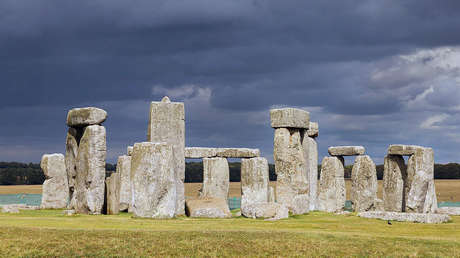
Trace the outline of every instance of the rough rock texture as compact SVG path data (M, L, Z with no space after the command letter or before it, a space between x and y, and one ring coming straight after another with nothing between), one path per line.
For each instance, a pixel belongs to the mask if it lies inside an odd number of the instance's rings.
M241 208L241 212L243 216L250 218L261 218L276 219L274 220L288 218L289 214L289 210L285 206L278 203L268 202L260 202L258 203L252 203L245 206Z
M317 200L318 168L318 152L317 143L315 139L311 137L304 136L302 144L306 161L307 169L307 177L309 185L309 210L317 210Z
M435 224L449 222L450 218L447 214L418 213L393 212L373 211L369 212L362 212L358 213L359 217L380 219L384 220L405 221L423 223L431 223Z
M460 216L460 207L439 207L438 209L437 207L436 213L442 214L446 214L456 216Z
M364 155L365 151L365 148L362 146L334 146L328 148L328 151L331 156L347 156Z
M352 170L351 178L352 182L351 193L351 199L353 210L357 212L375 210L375 202L377 198L377 190L378 186L377 181L377 176L376 165L368 155L361 155L356 157Z
M72 109L68 112L67 119L67 125L70 127L82 127L90 125L100 125L106 120L107 116L107 112L99 108L91 107L86 107L84 108L76 108Z
M145 142L141 143L135 143L131 163L131 172L133 203L132 209L135 216L139 217L160 218L171 218L175 216L176 212L177 194L176 196L177 180L175 169L175 159L173 155L173 149L171 145L166 143L160 143Z
M317 122L310 122L309 125L309 129L307 131L307 135L310 137L318 137L319 133L319 127Z
M66 144L65 163L67 175L69 191L69 207L73 207L75 204L75 195L74 195L76 184L77 166L76 162L78 154L78 148L80 140L84 131L84 128L69 128L66 139Z
M310 200L309 184L307 176L307 167L304 150L301 142L303 135L305 130L299 129L278 128L275 130L274 141L274 151L275 171L277 175L276 198L277 202L287 207L292 214L303 214L309 212L309 198Z
M240 148L218 148L196 147L185 147L185 158L191 158L195 159L202 158L223 157L228 158L245 158L260 157L260 149Z
M127 149L127 154L128 156L132 156L133 146L128 146Z
M268 202L276 202L275 193L275 191L273 187L271 186L269 186L268 198Z
M83 135L80 141L76 164L77 170L75 192L75 203L73 207L77 213L92 214L101 214L104 203L105 182L106 136L106 129L102 126L96 125L92 125L85 128Z
M200 191L200 198L221 198L227 200L228 196L229 186L229 168L227 159L223 158L203 158L203 183L202 188Z
M20 210L38 210L41 208L38 206L32 206L24 204L8 204L6 205L0 205L0 212L5 213L19 213Z
M40 165L44 173L46 179L44 183L43 182L42 195L41 208L46 209L56 209L68 207L67 206L69 198L69 189L64 155L60 154L47 154L42 157Z
M283 108L281 109L274 109L270 110L270 114L271 126L273 128L297 128L308 129L310 125L310 116L309 112L304 110L292 108Z
M269 171L268 162L265 158L259 157L260 158L242 159L241 164L241 190L242 194L241 203L241 207L242 211L245 207L257 203L264 203L268 202L269 194Z
M403 156L397 155L387 155L384 160L383 190L383 196L384 210L387 211L400 212L405 211L405 203L406 201L404 189L405 189L405 182L407 178L407 170Z
M161 102L151 102L147 140L151 142L165 142L172 145L173 151L174 169L176 176L176 190L177 192L176 215L183 215L185 212L185 190L184 186L185 174L185 120L184 103L180 102L170 102L169 97L164 97Z
M345 204L346 194L344 176L344 159L341 157L325 157L322 161L322 165L320 177L320 182L318 190L318 210L322 211L331 212L336 212L344 210Z
M63 213L63 215L70 216L72 216L76 214L75 210L64 210Z
M4 205L0 207L0 211L3 213L19 213L19 208L15 206L9 205Z
M119 214L120 208L120 174L118 173L113 173L110 175L111 176L106 178L106 214L110 215L114 215Z
M416 151L420 149L423 149L424 147L413 145L404 145L398 144L396 145L390 145L387 152L390 155L396 155L409 156L415 154Z
M434 151L430 148L418 148L413 155L409 157L407 165L406 196L406 212L424 213L436 211L437 206L437 201L435 193L434 180Z
M130 176L131 174L131 156L119 156L117 162L116 173L120 174L119 203L119 211L127 211L131 205L132 201L131 180Z
M228 205L225 199L221 198L206 198L202 199L186 199L186 212L187 216L192 217L220 218L229 218L232 216L229 209Z

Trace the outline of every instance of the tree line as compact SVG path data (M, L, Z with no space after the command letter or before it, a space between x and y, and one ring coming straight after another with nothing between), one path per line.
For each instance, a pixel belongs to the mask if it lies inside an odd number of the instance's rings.
M44 182L45 178L39 164L31 163L5 162L0 162L0 185L41 184ZM460 164L456 163L449 163L447 164L435 164L434 171L435 179L460 179ZM203 182L203 166L202 162L187 162L186 167L185 182ZM230 180L232 182L239 182L241 178L240 171L241 166L240 162L229 162ZM272 181L276 181L275 168L273 164L269 164L269 179ZM384 165L377 165L377 177L380 181L383 177ZM106 168L108 175L116 170L116 165L107 163ZM352 166L350 165L345 167L345 178L351 178ZM319 165L318 168L320 174L321 168Z

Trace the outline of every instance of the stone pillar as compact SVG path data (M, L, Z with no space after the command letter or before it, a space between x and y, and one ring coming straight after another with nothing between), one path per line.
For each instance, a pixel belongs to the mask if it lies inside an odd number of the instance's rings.
M200 191L200 198L222 198L226 201L228 199L229 183L229 169L228 162L226 158L203 158L203 183L202 188Z
M269 172L268 161L263 157L258 158L242 159L241 164L241 190L242 194L241 205L241 210L244 210L245 206L250 205L256 203L264 203L268 202L269 194Z
M75 203L75 195L74 195L76 184L76 176L77 174L76 161L78 153L78 149L79 143L83 133L83 128L72 128L71 126L68 130L66 141L66 146L65 163L66 167L69 190L69 207L73 207Z
M309 210L317 210L317 195L318 173L318 149L316 139L319 133L318 123L310 122L310 126L307 132L307 136L304 136L302 144L305 152L305 156L307 165L307 177L309 184Z
M176 188L177 192L176 215L181 215L185 214L185 191L184 187L185 173L185 155L184 151L185 147L185 120L184 103L180 102L171 102L168 97L164 97L161 102L151 102L150 111L150 116L148 130L147 140L151 142L165 142L171 144L173 149L174 166L174 170L176 174Z
M356 157L353 167L351 177L352 181L351 194L351 199L353 210L356 212L368 211L376 209L377 191L378 186L377 182L377 178L376 165L368 155L360 155Z
M124 156L118 156L117 166L116 168L117 172L120 176L120 189L119 187L120 193L119 200L120 202L119 207L120 211L127 211L131 205L132 194L131 193L131 182L130 178L131 162L131 156L122 155Z
M344 177L344 161L343 157L339 156L332 157L326 157L322 160L322 164L320 178L320 182L318 190L318 210L323 211L329 212L333 212L342 211L345 206L346 193Z
M386 211L401 212L405 211L405 195L404 191L405 187L405 183L407 176L407 172L405 162L403 157L399 155L387 155L384 160L383 190L383 194L384 210Z
M175 163L172 145L165 143L160 143L144 142L142 143L136 143L133 150L131 164L131 179L133 186L132 190L133 198L133 212L135 217L160 218L171 218L175 216L176 206L176 184L177 180L175 170Z
M106 178L106 214L109 215L114 215L119 214L120 208L120 173L116 172L118 173L112 173L111 176Z
M45 175L45 180L43 184L42 193L41 209L55 209L64 208L67 206L69 198L69 190L64 156L61 154L47 154L42 157L40 165Z

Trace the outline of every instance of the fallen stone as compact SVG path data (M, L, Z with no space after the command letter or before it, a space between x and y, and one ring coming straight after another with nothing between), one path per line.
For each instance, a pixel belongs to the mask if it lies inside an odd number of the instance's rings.
M69 199L69 189L64 155L60 154L47 154L42 157L40 165L44 173L46 179L43 184L42 191L42 198L40 207L43 209L58 209L67 207Z
M131 156L119 156L117 162L116 173L120 174L119 203L119 207L120 211L127 211L132 204L132 200L131 181L130 177L131 173Z
M260 202L258 203L252 203L245 206L244 209L242 206L241 212L243 216L254 219L259 218L274 219L276 220L281 219L288 218L289 214L289 210L284 206L278 203Z
M281 109L274 109L270 110L270 114L271 126L273 128L297 128L308 129L310 125L310 116L309 112L304 110L293 108L283 108Z
M77 160L77 166L76 185L74 194L75 196L75 203L73 207L77 213L90 214L101 214L104 203L105 184L106 137L106 131L103 126L95 125L86 127L79 145Z
M356 157L352 170L351 179L352 183L351 194L350 193L353 211L357 212L375 210L375 202L377 198L377 190L378 186L377 181L377 176L376 165L368 155L360 155Z
M15 206L7 205L2 205L0 211L3 213L19 213L19 208Z
M35 206L23 204L8 204L6 205L0 205L0 211L4 213L19 213L20 210L39 210L40 208L39 206Z
M437 207L436 213L442 214L446 214L456 216L460 216L460 207L439 207L438 209Z
M231 158L251 158L260 156L260 149L240 148L218 148L196 147L185 147L185 158L197 159L206 158L218 157Z
M387 152L390 155L396 155L409 156L415 154L415 152L419 149L423 149L424 147L413 145L404 145L398 144L396 145L390 145Z
M200 191L200 198L221 198L227 200L228 196L229 186L229 168L227 159L223 158L203 158L203 183L202 188Z
M241 209L243 209L247 206L257 203L264 203L268 202L269 194L269 172L268 161L264 158L259 157L259 158L242 159L241 164L241 190L242 194L241 203Z
M76 214L75 210L64 210L63 213L63 215L70 216L72 216Z
M108 177L106 179L106 214L109 215L115 215L119 214L120 208L120 173L113 173Z
M403 221L423 223L430 223L435 224L448 222L451 218L445 214L421 213L415 213L395 212L373 211L368 212L362 212L358 213L359 218L360 217L378 219L384 220Z
M67 125L70 127L82 127L90 125L100 125L106 120L107 116L107 112L99 108L91 107L87 107L83 108L75 108L69 111L67 117Z
M127 154L128 156L132 156L133 146L128 146L127 149Z
M173 149L171 145L166 143L160 143L145 142L141 143L135 143L131 161L131 178L133 187L132 189L133 201L132 208L134 216L138 217L153 218L171 218L175 216L176 210L176 193L177 181L173 153Z
M317 202L318 206L318 210L328 212L338 212L344 210L345 204L345 199L346 193L344 177L344 161L343 157L326 157L322 160L322 164L320 178L320 182L318 190L318 197Z
M307 177L309 185L309 210L311 211L317 209L317 196L318 174L318 149L316 140L313 137L305 136L304 135L302 144L306 161L307 171Z
M175 173L176 185L176 192L177 196L176 201L176 215L183 215L185 212L185 190L184 186L185 174L185 118L184 103L180 102L171 102L166 95L161 102L151 102L147 139L151 142L164 142L170 144L173 149L173 164Z
M75 193L74 195L76 185L77 165L76 163L78 154L78 149L79 143L84 131L84 128L72 128L72 127L68 129L66 140L65 167L66 165L67 176L69 191L69 202L68 207L71 208L74 206L75 202Z
M304 150L301 141L301 130L298 129L278 128L275 130L274 143L274 151L275 171L277 175L276 198L277 203L279 203L287 207L292 214L304 214L309 212L309 184L307 176L307 167ZM305 130L301 129L303 133Z
M335 147L330 147L329 146L328 151L331 156L349 156L364 155L365 151L365 148L362 146L333 146Z
M314 137L312 138L318 137L319 133L319 127L317 122L310 122L309 125L309 129L307 131L307 135L310 137Z
M232 216L229 209L228 205L225 199L221 198L205 198L201 199L186 199L186 212L187 216L192 217L220 218L229 218Z
M383 188L383 203L385 211L401 212L405 211L405 202L404 183L407 178L407 170L403 156L397 155L387 155L384 160Z

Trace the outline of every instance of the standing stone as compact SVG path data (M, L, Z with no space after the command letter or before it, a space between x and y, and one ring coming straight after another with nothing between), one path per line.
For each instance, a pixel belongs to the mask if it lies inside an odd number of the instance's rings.
M307 177L307 167L304 150L301 140L305 131L304 129L282 128L275 129L274 144L274 152L275 170L277 175L276 198L277 202L287 207L292 214L303 214L309 212L309 200L310 198L309 185Z
M45 175L45 182L43 183L42 194L41 209L55 209L64 208L67 206L69 197L69 191L66 168L65 165L65 157L61 154L48 154L43 156L40 165Z
M131 156L122 155L118 157L116 172L120 175L119 202L120 200L119 207L120 211L127 211L132 204L131 182L130 178L131 172L130 173L131 167Z
M252 204L259 203L264 203L268 202L269 194L269 172L268 161L263 157L258 158L242 159L241 164L241 193L242 191L241 208L242 214L245 215L246 207Z
M221 198L225 200L229 199L228 198L229 184L229 169L228 162L226 158L203 158L203 183L200 195L201 198Z
M353 167L351 177L352 181L351 194L351 199L353 210L356 212L375 210L376 208L375 206L377 198L377 187L378 189L377 178L376 165L368 155L361 155L356 157Z
M302 142L307 168L307 177L309 185L309 210L313 210L317 209L317 200L318 168L318 151L317 144L316 140L312 137L305 135L303 139L303 144Z
M76 163L77 169L75 195L75 205L74 207L77 213L92 214L101 214L104 203L105 177L106 141L106 129L102 126L96 125L92 125L85 128L78 150L78 154Z
M404 159L401 155L387 155L384 160L383 190L383 194L384 210L387 211L397 212L401 212L405 211L405 204L406 200L404 191L405 187L405 182L407 178L407 171Z
M170 218L174 217L176 208L176 182L175 163L172 145L165 143L160 143L144 142L142 143L136 143L134 146L131 163L131 179L133 186L132 190L133 198L133 212L135 217L158 218Z
M176 181L177 200L176 207L176 215L181 215L185 214L185 190L184 186L185 174L185 155L184 151L185 147L185 120L184 103L180 102L171 102L168 97L164 97L161 102L152 102L150 108L150 117L148 131L147 140L151 142L165 142L171 144L173 149L174 168Z
M120 208L120 173L116 172L118 173L112 173L111 176L106 178L106 214L110 215L114 215L119 214Z
M269 186L268 191L269 189L268 196L268 202L276 202L275 193L275 191L273 187L271 186Z
M76 184L77 166L76 162L78 154L78 149L79 143L83 133L84 128L69 128L66 139L66 144L65 163L68 181L69 191L69 208L73 208L75 204L75 193L74 195Z
M325 157L322 162L321 172L320 177L320 183L318 191L318 210L322 211L331 212L336 212L344 210L345 204L346 194L344 176L344 161L343 157Z
M438 207L435 207L437 202L434 187L434 151L430 148L417 148L414 154L409 158L407 168L406 197L406 212L414 212L418 213L427 212L431 210L434 210ZM432 181L432 185L428 184Z
M128 156L132 156L133 146L128 146L127 149L127 154Z

